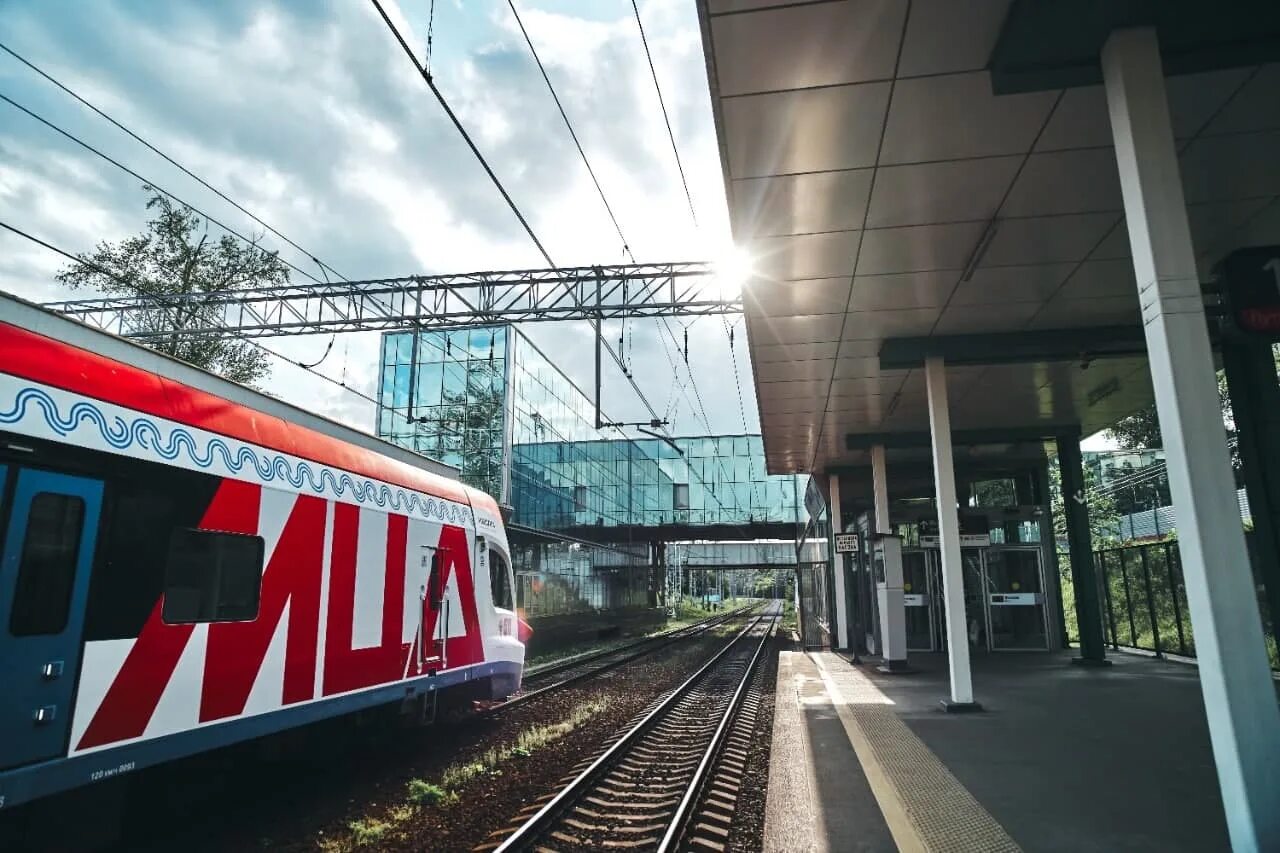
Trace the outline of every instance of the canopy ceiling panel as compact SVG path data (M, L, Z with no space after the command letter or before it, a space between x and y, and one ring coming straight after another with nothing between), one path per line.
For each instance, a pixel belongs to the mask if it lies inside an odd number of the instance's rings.
M1011 8L1025 29L1029 14L1061 14L1014 0L698 0L733 237L756 259L743 301L769 470L810 470L865 462L865 451L847 449L847 435L928 430L923 371L881 370L878 355L885 339L994 332L1017 333L1137 324L1140 316L1105 96L1096 76L1067 71L1075 88L1036 86L1035 45L1013 44L995 73ZM1167 85L1196 248L1203 274L1235 246L1280 242L1280 64L1237 66L1220 52L1215 67L1177 59ZM953 425L962 429L1079 427L1088 435L1151 402L1145 358L1084 359L1070 353L1061 361L947 368ZM1083 26L1065 50L1045 55L1076 56Z

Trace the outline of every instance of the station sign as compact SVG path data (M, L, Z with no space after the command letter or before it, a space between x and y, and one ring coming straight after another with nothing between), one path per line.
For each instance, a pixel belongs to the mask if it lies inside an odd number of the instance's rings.
M815 478L810 477L806 489L804 500L805 507L811 520L816 521L819 519L826 508L826 503Z
M990 530L988 516L970 513L959 513L960 547L986 547L990 545ZM940 547L940 538L937 521L932 519L920 520L918 526L919 540L921 547Z
M1242 332L1272 341L1280 341L1280 245L1240 249L1227 256L1221 267L1224 290L1232 322Z
M835 534L835 549L837 553L855 553L859 550L858 545L858 534Z

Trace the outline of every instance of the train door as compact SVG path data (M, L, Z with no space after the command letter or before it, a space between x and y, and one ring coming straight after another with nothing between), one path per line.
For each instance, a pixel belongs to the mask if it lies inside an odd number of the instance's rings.
M57 757L65 751L78 664L85 607L101 509L103 485L101 481L26 468L6 469L0 465L0 483L7 483L7 474L17 477L5 515L3 549L0 553L0 685L0 769Z

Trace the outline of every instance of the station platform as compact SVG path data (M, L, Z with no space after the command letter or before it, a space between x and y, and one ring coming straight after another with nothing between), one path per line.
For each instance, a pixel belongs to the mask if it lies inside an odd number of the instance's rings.
M947 663L944 654L911 655L912 674L884 675L832 652L781 652L763 846L766 851L1197 851L1230 849L1195 666L1124 654L1114 655L1112 667L1099 669L1070 666L1070 653L1032 653L974 656L973 679L981 713L947 714L939 703L947 694Z

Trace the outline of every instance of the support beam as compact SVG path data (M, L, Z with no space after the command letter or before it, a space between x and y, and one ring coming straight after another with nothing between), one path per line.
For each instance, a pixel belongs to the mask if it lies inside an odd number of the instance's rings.
M1030 361L1078 361L1084 358L1132 357L1145 355L1146 347L1141 325L1085 328L894 338L884 340L879 351L880 368L884 370L920 368L928 357L940 357L950 366L1022 363Z
M876 532L883 533L891 532L887 479L886 450L883 444L872 445L871 452L875 526Z
M950 679L950 698L942 704L948 709L954 711L977 709L972 687L964 594L955 481L945 366L941 359L929 358L925 363L928 411L931 431L942 572L946 638Z
M1207 720L1232 847L1237 851L1280 850L1280 763L1280 715L1263 643L1263 635L1227 451L1214 371L1156 32L1150 29L1115 30L1102 50L1102 66L1123 198L1178 531L1178 544L1194 632Z
M846 649L851 647L849 631L849 610L847 606L845 565L847 556L836 552L835 541L836 534L842 532L840 486L838 473L833 472L828 475L828 512L831 541L829 545L833 582L835 605L834 621L835 625L834 640L837 648Z
M1094 564L1079 432L1058 436L1057 443L1060 480L1079 633L1081 654L1073 662L1085 665L1108 665L1106 658L1098 579Z
M998 429L958 430L952 434L953 446L969 446L995 444L1004 445L1052 440L1057 434L1067 430L1079 430L1079 423L1061 423L1063 424ZM872 433L847 433L845 442L848 450L868 450L878 444L891 448L931 448L932 441L931 434L926 432L876 432Z
M142 340L159 338L252 337L413 328L424 330L455 329L519 322L725 315L742 313L742 297L721 295L713 264L699 262L619 265L484 272L323 283L271 285L235 290L162 296L146 295L47 302L44 307L114 333Z

